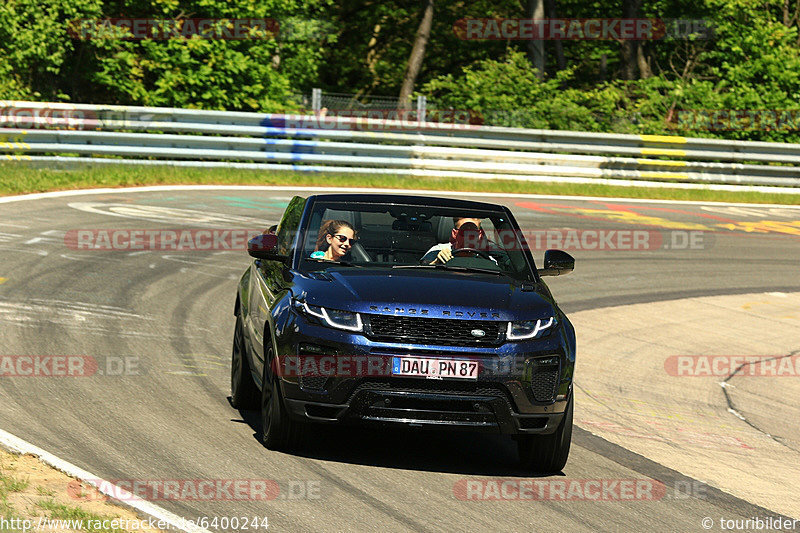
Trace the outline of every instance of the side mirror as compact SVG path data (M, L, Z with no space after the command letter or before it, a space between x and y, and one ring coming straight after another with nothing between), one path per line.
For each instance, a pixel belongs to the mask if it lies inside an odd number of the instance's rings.
M260 234L262 235L257 235L248 241L247 248L248 254L253 257L259 259L284 261L288 257L277 254L276 250L278 243L278 239L276 235L272 234Z
M561 250L550 249L546 251L544 257L544 268L538 270L539 276L556 276L568 274L574 270L575 259L569 254Z

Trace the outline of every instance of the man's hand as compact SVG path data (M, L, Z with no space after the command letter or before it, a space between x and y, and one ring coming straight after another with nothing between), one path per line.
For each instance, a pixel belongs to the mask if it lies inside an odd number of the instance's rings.
M435 264L440 263L444 264L453 258L452 252L450 246L442 249L438 252L437 257L429 264Z

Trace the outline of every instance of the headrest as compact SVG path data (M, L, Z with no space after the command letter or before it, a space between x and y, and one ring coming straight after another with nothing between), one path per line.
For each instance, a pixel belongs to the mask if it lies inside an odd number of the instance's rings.
M449 243L451 234L453 227L453 221L452 217L442 216L438 216L438 221L436 227L436 238L438 243Z
M352 211L336 210L330 209L326 209L322 220L342 220L346 221L352 225L355 223Z

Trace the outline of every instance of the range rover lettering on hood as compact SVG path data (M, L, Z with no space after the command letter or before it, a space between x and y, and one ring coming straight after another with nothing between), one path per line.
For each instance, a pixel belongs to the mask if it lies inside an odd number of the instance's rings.
M398 307L381 306L371 305L369 309L372 311L387 313L415 315L426 316L430 316L429 309L422 309ZM461 318L500 318L500 314L492 312L461 311L444 310L440 312L442 316Z

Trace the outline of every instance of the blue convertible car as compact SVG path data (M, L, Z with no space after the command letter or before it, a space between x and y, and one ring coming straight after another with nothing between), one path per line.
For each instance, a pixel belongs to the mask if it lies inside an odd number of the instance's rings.
M560 250L547 250L542 268L537 269L520 228L507 207L486 203L440 198L378 194L331 194L292 198L276 230L252 238L247 249L254 260L240 280L235 306L236 322L232 354L231 404L238 409L261 409L263 443L270 449L289 449L317 423L350 423L488 431L505 434L516 440L524 468L538 472L560 471L567 461L572 433L575 332L570 322L556 304L541 276L565 274L574 269L574 259Z

